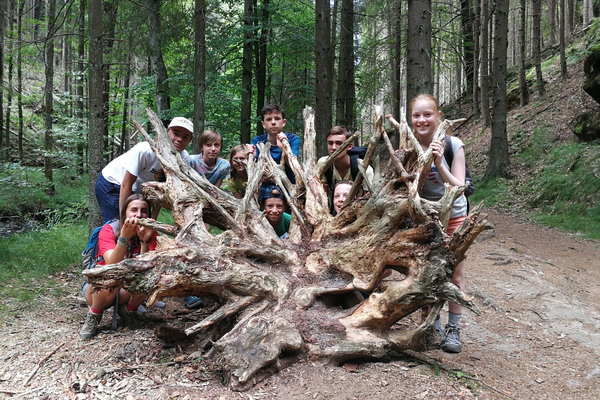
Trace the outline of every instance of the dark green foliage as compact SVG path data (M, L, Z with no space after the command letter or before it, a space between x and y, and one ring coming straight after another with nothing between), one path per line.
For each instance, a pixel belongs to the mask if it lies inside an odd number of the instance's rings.
M51 197L45 193L45 183L42 168L38 167L23 167L13 164L5 164L0 166L0 172L3 176L0 180L0 217L35 219L48 225L54 225L60 222L84 219L87 215L87 176L77 176L73 168L63 168L56 171L55 176L56 195Z

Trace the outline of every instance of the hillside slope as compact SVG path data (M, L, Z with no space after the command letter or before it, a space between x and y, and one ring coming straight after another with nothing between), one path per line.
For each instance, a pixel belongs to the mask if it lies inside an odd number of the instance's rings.
M480 183L487 165L491 128L485 129L481 121L474 122L472 117L465 123L455 129L454 134L463 140L467 147L467 161L474 177L477 190L471 201L485 200L487 206L497 206L511 210L528 212L538 221L572 231L578 231L589 237L600 239L600 211L600 147L598 141L583 144L573 133L575 117L584 112L593 110L598 111L600 107L582 88L584 78L583 63L589 44L587 38L582 38L579 42L570 47L568 53L568 76L566 80L561 80L558 54L545 62L543 71L547 95L541 99L536 90L534 69L528 72L531 96L529 105L522 107L517 106L508 113L508 135L511 166L506 179L500 179L484 184ZM448 119L472 116L472 104L463 104L453 107L445 114ZM509 88L516 87L515 82L509 82Z

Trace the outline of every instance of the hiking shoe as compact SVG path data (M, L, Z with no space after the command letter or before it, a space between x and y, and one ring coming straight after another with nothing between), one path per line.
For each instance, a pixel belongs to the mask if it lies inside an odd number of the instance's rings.
M203 301L199 297L193 296L189 296L183 299L186 307L189 309L197 309L203 307L204 305Z
M446 335L443 327L442 327L440 319L437 319L434 324L434 330L437 336L441 337L444 341L446 336Z
M452 353L460 353L462 350L462 346L460 338L460 328L455 325L447 324L445 328L446 339L443 345L442 344L442 348L445 352Z
M82 328L80 332L80 337L83 339L88 339L96 336L97 332L98 325L102 317L102 314L94 314L90 309L87 314Z
M137 312L137 310L132 311L128 311L127 308L127 304L121 304L118 308L118 314L122 321L124 325L132 325L136 323L136 322L140 320L140 316Z

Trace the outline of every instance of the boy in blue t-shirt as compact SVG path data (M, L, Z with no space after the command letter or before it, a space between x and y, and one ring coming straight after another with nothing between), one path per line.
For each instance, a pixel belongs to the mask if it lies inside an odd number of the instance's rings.
M200 137L199 141L202 153L190 156L190 165L197 173L204 175L215 187L220 187L224 179L229 178L230 165L227 160L218 157L221 151L223 140L220 134L213 130L205 130Z
M283 148L282 139L287 138L293 154L298 158L299 154L301 140L297 135L293 134L283 133L282 130L286 123L286 121L283 108L279 105L274 103L269 103L263 107L261 111L262 119L262 125L267 132L267 134L260 135L252 138L251 143L254 147L256 158L259 153L255 144L271 142L270 153L274 161L278 164L281 162ZM285 168L286 174L292 184L295 184L295 175L286 161Z

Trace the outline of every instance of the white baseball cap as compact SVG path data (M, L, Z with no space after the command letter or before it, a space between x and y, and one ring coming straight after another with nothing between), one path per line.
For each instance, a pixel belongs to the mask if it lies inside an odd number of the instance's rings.
M193 123L189 120L187 118L181 117L175 117L170 123L168 127L168 129L172 128L173 127L181 127L187 130L192 133L193 133Z

